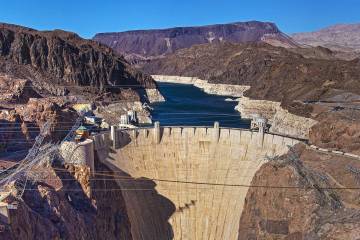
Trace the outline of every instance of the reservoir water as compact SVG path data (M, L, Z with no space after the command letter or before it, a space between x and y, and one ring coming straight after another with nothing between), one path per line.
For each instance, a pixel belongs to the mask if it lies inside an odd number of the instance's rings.
M181 125L194 126L213 126L215 120L219 122L221 127L246 128L250 127L250 121L246 119L241 119L240 113L234 109L237 103L236 101L224 101L230 97L207 94L200 89L192 85L168 83L158 83L161 92L166 99L165 102L156 103L151 105L153 109L151 114L154 121L160 121L160 124L164 126L177 126Z

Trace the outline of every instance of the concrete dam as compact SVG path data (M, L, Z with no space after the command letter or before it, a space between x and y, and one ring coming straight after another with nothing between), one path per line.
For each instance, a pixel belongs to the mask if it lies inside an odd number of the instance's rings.
M158 123L152 128L144 128L124 130L112 127L111 131L94 136L94 144L97 159L106 165L119 176L116 180L122 191L130 221L133 239L159 240L164 239L205 239L220 240L237 239L240 219L248 188L255 173L266 161L267 157L282 155L288 151L288 147L298 143L298 140L273 134L240 129L220 128L217 123L212 127L161 127Z

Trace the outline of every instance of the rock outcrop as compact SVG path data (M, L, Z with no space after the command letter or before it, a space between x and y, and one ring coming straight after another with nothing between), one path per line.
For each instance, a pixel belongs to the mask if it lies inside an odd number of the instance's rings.
M323 114L319 119L319 123L313 126L311 129L309 136L312 143L320 147L327 149L336 150L340 150L346 152L355 154L360 155L360 111L352 109L344 109L335 112Z
M270 129L271 132L293 136L306 139L309 138L309 132L312 126L318 122L310 118L303 117L295 114L290 113L289 111L281 107L281 103L272 101L262 100L254 100L244 97L239 99L239 104L234 108L241 113L242 118L247 118L252 119L256 115L262 116L268 119L271 126Z
M0 110L0 140L1 144L0 153L25 150L32 146L36 137L39 133L45 122L50 121L50 130L46 135L46 140L49 141L57 142L63 139L71 128L78 115L76 111L58 105L55 101L47 98L43 99L35 99L31 98L28 103L17 106L13 109L5 110Z
M30 80L24 79L11 78L11 77L5 75L0 75L0 103L8 103L12 104L17 103L27 103L30 98L39 98L41 97L35 90Z
M90 171L87 166L77 165L67 165L64 167L50 168L42 169L47 171L47 177L40 182L36 182L29 186L32 190L25 191L22 202L20 201L16 210L11 213L10 217L11 221L9 225L5 223L1 223L6 231L0 233L1 239L30 239L117 239L132 239L129 221L125 207L125 203L121 191L104 191L107 189L120 189L115 181L110 179L114 177L107 177L105 182L104 176L90 176ZM109 169L102 165L97 165L98 170L105 171L109 171Z
M360 166L358 161L349 158L320 153L299 146L292 156L285 156L280 159L272 161L263 165L253 179L245 201L245 205L239 225L239 239L294 239L298 240L305 239L328 239L332 240L355 239L360 236L359 226L360 215L358 198L360 193L356 190L346 189L358 186L358 179L355 173L348 171L350 165L357 170Z
M156 88L156 85L150 76L144 74L134 69L121 57L117 55L109 48L94 41L82 39L76 34L59 30L51 31L38 31L31 29L14 25L6 24L0 24L0 71L14 75L20 78L30 79L47 90L51 92L46 85L56 86L60 89L63 88L60 94L64 95L71 91L82 94L91 94L104 92L121 93L121 88Z
M94 40L105 44L117 51L119 53L124 55L130 60L145 60L173 53L179 49L188 48L196 44L225 42L267 42L288 47L294 47L298 45L294 41L279 30L275 24L267 22L249 21L251 22L241 22L194 27L181 27L157 30L145 30L121 32L109 33L99 33L94 36Z
M148 99L150 103L156 102L160 102L165 101L164 95L163 97L162 94L157 90L159 89L146 89L146 93L147 99Z

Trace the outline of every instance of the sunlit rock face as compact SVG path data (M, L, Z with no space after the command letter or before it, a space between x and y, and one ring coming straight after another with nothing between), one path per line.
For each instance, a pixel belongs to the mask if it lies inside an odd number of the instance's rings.
M93 39L107 45L115 50L119 53L124 55L130 60L143 60L172 53L179 49L188 48L197 44L226 42L225 41L237 43L252 42L275 42L279 45L284 46L293 46L297 44L279 30L275 24L267 22L249 21L251 22L241 22L226 24L222 24L194 27L181 27L165 29L129 31L125 32L103 33L96 34Z
M83 39L74 33L60 30L50 31L40 31L20 26L8 24L0 23L0 72L4 72L22 78L31 79L38 88L46 90L55 95L65 95L72 91L76 92L77 87L81 90L76 93L83 94L87 92L91 93L105 91L109 92L120 93L120 89L113 86L126 85L133 85L143 88L157 88L151 77L140 72L132 68L124 59L109 48L103 45L90 40Z

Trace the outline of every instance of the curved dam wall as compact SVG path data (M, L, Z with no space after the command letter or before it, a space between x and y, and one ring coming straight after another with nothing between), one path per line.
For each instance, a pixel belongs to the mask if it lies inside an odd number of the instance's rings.
M132 236L136 239L226 239L237 239L240 219L247 191L255 172L266 162L266 156L272 156L281 155L287 152L287 146L297 144L297 140L277 135L238 129L234 129L198 127L166 127L162 128L157 125L153 128L147 129L117 130L113 128L111 132L95 136L95 147L99 159L120 176L117 181L122 190L131 224Z

